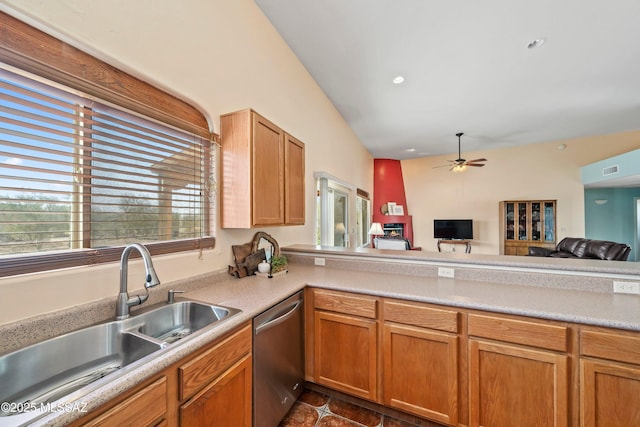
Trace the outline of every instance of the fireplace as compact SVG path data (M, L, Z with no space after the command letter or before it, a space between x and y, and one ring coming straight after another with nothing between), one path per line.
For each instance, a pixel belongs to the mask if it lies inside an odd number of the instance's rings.
M387 236L394 236L405 237L405 224L403 223L384 223L383 226L384 235Z

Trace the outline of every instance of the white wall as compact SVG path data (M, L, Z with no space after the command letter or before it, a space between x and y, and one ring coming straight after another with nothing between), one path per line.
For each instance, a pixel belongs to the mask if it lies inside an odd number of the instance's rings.
M264 228L283 245L298 243L315 244L315 184L312 172L322 170L372 193L372 158L325 95L252 0L188 0L165 2L154 0L55 0L5 0L1 9L53 35L199 106L219 134L219 115L251 107L306 143L306 224L302 226ZM118 265L78 268L50 273L0 279L0 324L106 297L116 297L118 289ZM224 269L231 261L231 244L249 242L256 230L216 230L217 244L215 250L156 257L155 262L161 280L166 282L210 271ZM133 289L140 289L142 273L132 265L129 279Z
M640 147L640 131L617 134L551 142L489 151L462 152L465 159L488 158L486 166L479 168L468 168L464 173L454 173L445 168L433 168L448 163L447 159L455 158L450 155L402 161L402 167L409 212L413 217L413 224L415 245L431 251L437 250L433 234L433 218L470 218L474 220L474 239L472 246L472 253L499 254L499 202L506 200L528 200L557 199L557 229L558 239L569 236L585 237L584 202L584 190L580 176L580 167ZM567 145L564 150L557 149L560 144Z

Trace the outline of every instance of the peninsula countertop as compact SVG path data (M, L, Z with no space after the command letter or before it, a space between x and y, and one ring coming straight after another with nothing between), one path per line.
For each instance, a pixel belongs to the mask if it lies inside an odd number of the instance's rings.
M88 409L93 410L168 366L247 321L288 296L307 286L458 307L527 316L539 318L640 331L640 296L557 288L508 284L397 273L385 273L324 267L293 263L289 265L289 273L271 278L253 276L240 279L229 277L220 279L221 271L198 278L199 284L183 295L182 299L190 299L237 308L243 311L214 328L204 330L161 352L146 364L114 379L107 377L91 385L91 391L84 396ZM60 426L80 417L82 413L50 413L33 424Z

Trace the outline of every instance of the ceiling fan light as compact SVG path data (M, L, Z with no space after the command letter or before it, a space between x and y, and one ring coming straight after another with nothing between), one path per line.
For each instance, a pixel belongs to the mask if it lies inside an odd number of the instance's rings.
M451 170L456 173L463 172L466 170L466 165L462 164L458 164L460 165L455 165Z

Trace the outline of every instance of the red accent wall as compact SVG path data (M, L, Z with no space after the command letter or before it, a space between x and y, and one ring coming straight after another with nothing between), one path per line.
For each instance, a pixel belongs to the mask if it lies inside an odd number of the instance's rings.
M387 202L396 202L396 204L404 206L405 215L409 214L408 208L406 202L405 190L402 172L401 164L399 160L387 159L374 159L374 192L373 203L374 215L380 212L380 207Z
M373 204L372 208L373 212L373 222L378 222L383 225L386 223L401 223L405 224L405 237L409 239L411 245L414 246L412 224L412 219L406 201L405 188L402 173L401 163L399 160L387 159L374 159L374 179ZM388 202L393 202L404 207L405 216L386 215L382 214L381 209L382 205Z

